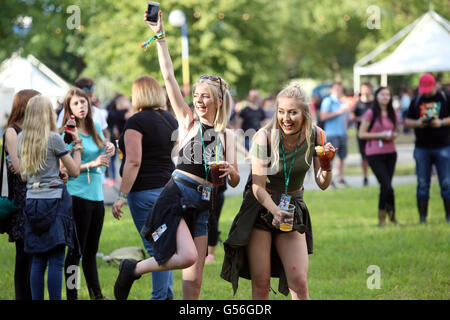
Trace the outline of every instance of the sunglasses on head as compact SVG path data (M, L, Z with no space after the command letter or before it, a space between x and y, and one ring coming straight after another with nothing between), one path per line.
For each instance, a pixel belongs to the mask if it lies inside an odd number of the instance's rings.
M200 78L201 80L205 79L213 81L219 81L220 90L221 94L221 98L223 99L223 95L224 95L222 88L222 82L221 77L217 76L202 75Z
M82 90L86 93L93 93L94 91L95 86L93 85L91 86L83 87Z

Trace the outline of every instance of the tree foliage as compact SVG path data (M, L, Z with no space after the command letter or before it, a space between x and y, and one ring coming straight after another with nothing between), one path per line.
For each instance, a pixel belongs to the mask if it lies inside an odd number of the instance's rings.
M285 0L281 1L257 0L163 0L161 4L169 49L173 60L177 79L181 82L181 29L169 25L168 14L175 9L183 10L187 17L189 40L191 83L203 74L219 74L230 83L238 96L244 96L248 89L255 87L267 92L275 92L288 80L294 78L313 78L321 80L341 80L351 83L352 70L355 62L426 12L431 4L429 0L409 0L393 2L386 0L344 0L337 2L333 0ZM91 0L5 0L0 3L0 56L2 60L21 48L24 56L30 52L71 83L80 75L92 76L96 81L102 97L110 97L117 91L129 94L132 82L141 75L148 74L161 79L155 43L146 52L140 48L139 43L151 37L151 31L143 20L147 1ZM71 16L67 9L75 4L80 10L80 27L68 28L68 20ZM434 10L446 18L450 17L450 8L447 0L434 0ZM379 28L368 28L371 17L368 10L369 6L376 6L380 13ZM31 27L27 29L21 28L21 19L27 15L33 18Z

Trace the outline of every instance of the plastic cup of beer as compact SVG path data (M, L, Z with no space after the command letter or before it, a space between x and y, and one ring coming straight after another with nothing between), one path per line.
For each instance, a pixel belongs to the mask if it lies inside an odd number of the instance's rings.
M225 181L225 177L220 178L220 177L223 173L223 172L219 170L222 169L226 168L226 163L222 161L218 162L210 162L208 165L211 173L212 183L212 184L217 186L224 185Z
M317 154L319 158L320 165L322 169L322 171L330 171L331 169L331 162L334 157L335 154L337 150L337 148L334 152L332 151L325 152L325 151L322 146L315 146L316 154Z
M279 228L281 231L288 232L292 230L293 229L293 225L295 209L296 208L294 204L289 204L287 209L284 209L282 210L293 214L290 216L283 216L281 220L281 222Z

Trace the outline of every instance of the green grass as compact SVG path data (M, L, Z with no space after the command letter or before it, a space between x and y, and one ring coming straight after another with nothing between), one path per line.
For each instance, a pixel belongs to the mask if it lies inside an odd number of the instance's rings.
M398 220L402 223L399 227L389 224L384 228L377 227L377 213L378 187L305 192L305 199L310 211L314 234L314 254L310 255L308 276L310 295L312 299L440 299L445 300L449 298L450 261L449 256L450 226L445 223L443 205L437 183L432 183L428 224L418 225L418 215L415 202L415 185L403 185L395 187ZM216 251L216 262L205 266L202 290L200 299L251 299L250 281L240 278L238 293L233 297L231 284L221 279L219 275L223 258L223 246L219 246ZM120 222L114 222L108 206L100 246L99 252L107 254L118 248L128 246L143 246L128 211ZM13 277L15 248L13 244L7 242L7 236L3 234L0 238L0 299L14 299L14 286ZM226 199L220 223L221 237L225 241L229 229L243 198L239 196ZM104 294L113 299L113 286L118 272L117 267L106 264L99 259L99 274ZM132 287L130 299L149 299L151 292L151 275L145 275ZM366 283L369 276L366 269L371 265L379 266L381 273L381 289L368 290ZM181 298L181 271L174 271L174 288L176 300ZM88 300L88 294L83 276L79 298ZM290 299L280 294L270 292L270 299ZM276 291L278 279L272 279L272 286Z

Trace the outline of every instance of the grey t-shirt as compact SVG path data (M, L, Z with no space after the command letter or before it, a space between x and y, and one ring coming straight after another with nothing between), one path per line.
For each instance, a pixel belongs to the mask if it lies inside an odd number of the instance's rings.
M26 175L27 185L27 198L59 198L61 195L62 189L58 188L50 188L50 186L59 185L63 184L63 182L59 176L60 167L59 158L65 155L69 152L66 147L65 143L60 135L55 132L51 132L48 139L47 156L43 169L39 170L35 173ZM17 148L18 152L19 159L21 155L20 144ZM38 188L33 188L33 184L39 182L40 184ZM20 142L22 133L20 132L18 140Z

